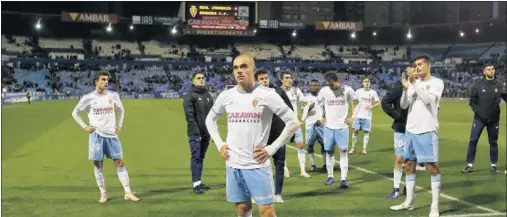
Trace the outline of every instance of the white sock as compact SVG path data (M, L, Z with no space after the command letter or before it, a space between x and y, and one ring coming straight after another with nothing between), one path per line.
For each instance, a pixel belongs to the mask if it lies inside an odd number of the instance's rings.
M431 183L432 197L432 201L431 208L434 209L438 209L439 203L439 198L441 187L441 178L440 174L438 174L434 176L431 176Z
M352 148L355 148L357 141L357 135L353 133L352 136Z
M346 151L344 152L340 151L340 162L341 176L341 180L345 180L347 179L348 169L348 152Z
M399 189L399 187L400 185L403 172L402 168L394 168L393 171L393 178L394 182L393 184L393 188Z
M414 173L415 174L406 175L406 185L407 193L406 197L405 204L408 205L412 204L414 194L415 186L416 174Z
M288 165L286 159L285 161L285 165L284 170L287 171L288 171L288 167L286 166Z
M193 182L193 186L194 188L202 183L200 182L202 181L195 181L197 182Z
M305 172L306 158L305 154L305 150L303 149L298 149L298 158L300 166L301 173Z
M131 193L132 192L130 186L128 173L125 166L121 166L123 167L117 167L117 172L120 182L121 182L123 187L124 187L124 191L127 193Z
M469 168L470 167L473 167L473 164L472 163L468 163Z
M333 177L334 179L334 168L335 160L334 155L327 154L326 157L326 165L327 169L328 177Z
M315 160L315 156L314 153L309 153L309 158L311 166L315 166L316 164Z
M105 185L105 180L103 174L103 168L100 168L94 167L94 175L98 186L101 194L107 193Z
M492 166L496 167L496 164L491 164L491 167L494 167Z
M366 149L367 147L367 145L369 141L369 133L365 133L364 135L363 142L363 149Z

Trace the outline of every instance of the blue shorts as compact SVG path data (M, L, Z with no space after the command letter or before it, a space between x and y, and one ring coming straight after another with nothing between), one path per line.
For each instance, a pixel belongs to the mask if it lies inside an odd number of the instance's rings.
M398 157L403 157L404 155L404 150L406 145L405 138L405 134L396 132L394 134L394 141L395 155Z
M349 131L348 127L341 129L330 129L326 127L325 126L323 131L324 139L324 147L326 151L334 151L334 145L336 144L341 151L348 150L349 135Z
M297 143L303 143L303 135L301 127L299 128L298 129L295 134L295 137L294 142Z
M405 140L406 144L404 154L404 161L410 160L412 161L416 161L419 163L432 163L438 161L438 136L436 132L430 132L419 134L412 134L406 131L405 136Z
M352 127L354 129L356 129L361 130L366 132L370 132L371 130L371 120L366 119L362 119L356 118L353 120Z
M272 170L271 166L254 169L237 169L229 167L226 168L226 197L228 202L236 203L249 201L251 197L252 197L258 205L266 205L274 203L274 190Z
M306 129L306 144L309 146L313 146L316 141L318 141L318 137L323 138L323 130L324 126L323 125L317 126L313 125L312 127Z
M107 158L114 159L119 159L123 157L122 147L120 142L118 138L111 138L105 137L98 135L95 131L89 135L89 155L88 159L95 161L102 161L104 158L104 154Z

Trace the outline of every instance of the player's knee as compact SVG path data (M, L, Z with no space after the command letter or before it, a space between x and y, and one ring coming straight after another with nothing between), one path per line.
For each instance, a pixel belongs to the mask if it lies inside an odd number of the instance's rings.
M125 164L124 160L121 158L114 161L114 162L117 168L118 167L123 167Z
M239 215L244 216L249 213L251 212L252 208L251 202L249 201L245 201L247 202L236 203L236 209Z
M94 166L97 168L102 168L103 166L103 161L94 161Z
M307 148L308 153L314 153L314 150L313 145L308 145L308 150Z
M478 141L478 139L470 139L470 144L471 144L475 146L477 145Z
M354 135L358 135L359 131L359 129L354 129L353 131Z
M297 148L299 149L303 149L304 148L304 144L300 142L296 143Z
M269 204L265 205L260 205L258 206L259 212L261 217L275 217L275 210L273 204Z
M439 173L439 169L436 163L426 163L427 167L427 170L430 175L438 175Z

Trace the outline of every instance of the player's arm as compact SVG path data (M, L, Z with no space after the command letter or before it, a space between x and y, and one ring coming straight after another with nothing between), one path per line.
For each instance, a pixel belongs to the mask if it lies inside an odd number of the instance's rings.
M302 91L298 88L297 87L296 95L297 93L297 97L299 101L302 105L302 106L306 106L308 103L308 102L307 98L303 95Z
M193 136L200 136L200 131L197 122L195 118L195 107L194 109L195 99L192 93L189 93L183 97L183 106L186 120Z
M469 104L474 113L476 112L479 107L478 100L479 96L477 88L477 83L481 81L479 81L475 83L474 84L471 89L469 101Z
M349 95L348 100L351 107L351 111L353 111L353 113L351 117L355 117L356 111L355 111L357 104L356 106L356 101L358 105L358 98L355 91L351 88L346 88L348 89L348 93Z
M324 107L325 101L325 99L322 89L321 89L318 94L317 97L317 106L320 106L321 108L322 114L324 119L326 118L325 113L326 115L325 109L325 105Z
M268 94L265 99L265 102L268 108L284 122L285 126L279 137L270 145L265 147L268 154L272 156L275 152L285 144L287 144L292 136L295 134L300 125L296 115L287 105L283 103L283 101L281 97L275 94Z
M432 84L433 86L428 90L430 91L423 91L424 86L423 85L420 81L416 81L413 85L415 91L421 100L425 105L435 104L439 98L440 98L443 91L443 85L444 84L440 85L440 82Z
M311 104L306 105L303 109L301 120L301 121L305 121L308 116L309 111L315 107L315 103L311 103Z
M507 88L506 83L502 83L501 85L500 83L500 95L503 100L507 103Z
M116 108L118 113L117 126L118 128L122 128L123 121L124 119L125 111L122 103L120 98L118 94L115 94L113 99L115 100L114 105Z
M394 85L392 89L388 91L381 101L381 105L384 112L392 118L396 120L397 119L399 119L403 116L397 112L395 108L397 107L395 105L397 101L401 96L403 91L401 83L398 83Z
M381 104L379 97L376 91L374 91L373 94L373 100L374 102L372 106L372 109L379 107Z
M78 103L72 112L72 116L80 126L84 129L88 126L87 125L80 116L79 113L80 113L86 110L89 106L90 98L86 96L83 96Z
M216 145L219 151L221 150L222 146L226 145L225 144L220 135L217 123L216 123L220 116L225 112L226 97L225 93L227 92L222 92L217 98L215 103L210 111L207 116L206 119L205 123L210 136Z

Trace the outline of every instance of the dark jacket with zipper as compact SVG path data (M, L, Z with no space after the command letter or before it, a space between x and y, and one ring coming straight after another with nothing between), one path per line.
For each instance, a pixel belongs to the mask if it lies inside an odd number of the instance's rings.
M382 99L381 104L383 110L387 114L394 120L392 125L392 129L396 132L401 133L405 133L406 124L408 113L408 109L402 109L400 105L400 101L403 93L403 87L401 81L393 84L393 86Z
M213 105L213 99L211 95L206 88L202 87L197 87L193 85L183 99L183 103L184 111L187 123L187 134L190 138L192 136L205 137L209 137L209 133L206 127L205 122L207 116Z
M474 113L474 118L481 121L486 124L491 123L498 122L500 118L500 104L502 97L507 103L507 97L506 86L500 82L495 79L491 80L487 80L483 78L476 81L472 87L469 102L469 104L472 109Z
M273 117L269 136L267 144L269 145L273 143L281 134L284 128L285 128L285 124L277 115L273 115ZM285 103L290 109L294 110L290 101L285 91L280 87L272 85L270 85L270 88L273 88L276 92L282 98Z

